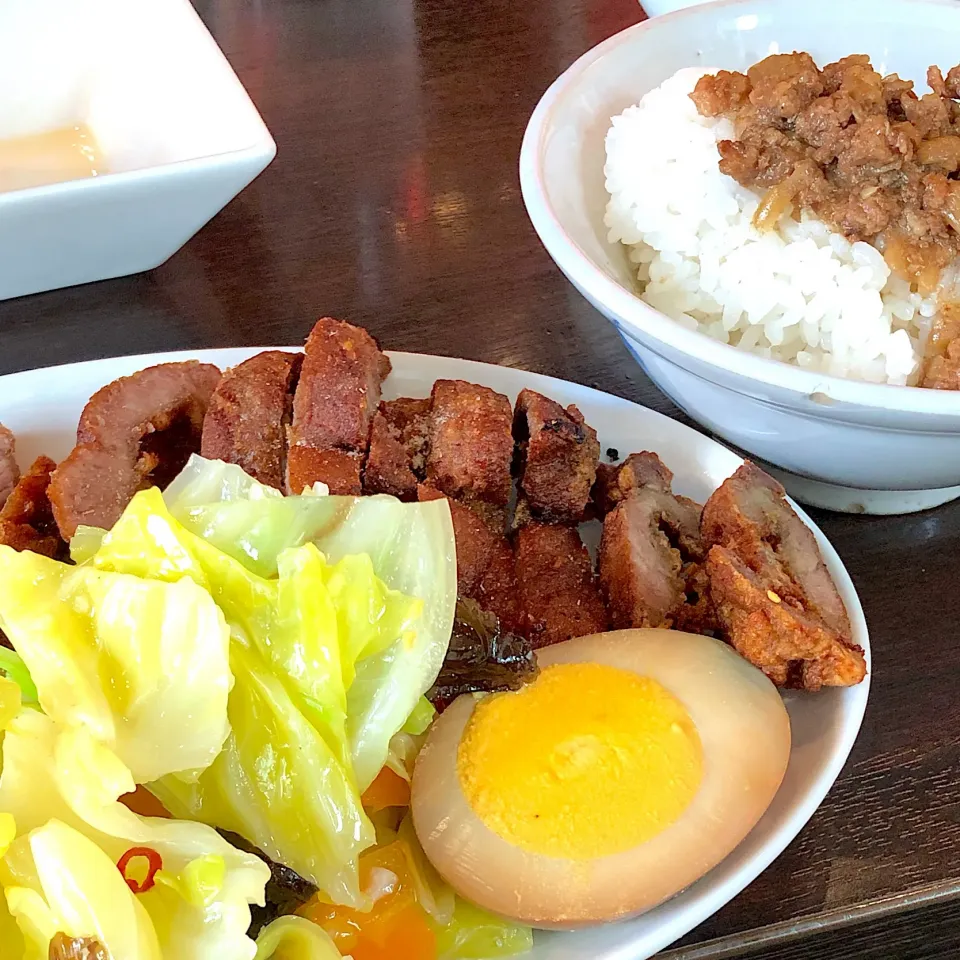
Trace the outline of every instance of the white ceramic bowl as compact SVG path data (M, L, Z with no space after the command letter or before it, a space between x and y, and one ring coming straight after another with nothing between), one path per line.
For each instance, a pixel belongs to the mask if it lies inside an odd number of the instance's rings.
M652 17L661 15L690 7L708 1L706 0L640 0L640 4L648 16Z
M0 194L0 299L143 271L164 262L268 165L277 147L245 91L188 0L4 0L0 5L0 141L85 123L95 135L111 172L99 177Z
M960 496L960 393L870 384L826 376L743 352L684 328L644 303L635 293L625 250L607 242L603 218L607 197L604 187L604 138L612 118L682 67L702 65L742 70L772 52L804 50L822 64L852 53L869 53L880 72L896 72L923 87L927 65L954 66L960 47L960 5L953 0L728 0L684 9L628 28L585 54L550 87L531 116L520 155L520 180L529 216L548 252L575 287L616 326L645 372L681 409L714 433L771 466L798 500L828 508L853 512L899 513L926 508Z

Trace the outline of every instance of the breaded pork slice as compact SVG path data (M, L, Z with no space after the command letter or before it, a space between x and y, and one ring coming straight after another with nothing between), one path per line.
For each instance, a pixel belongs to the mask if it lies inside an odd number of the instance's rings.
M685 564L704 559L699 542L699 507L691 501L680 499L656 489L640 488L621 501L605 519L599 557L599 574L615 628L650 627L673 627L680 611L687 601Z
M448 496L505 507L509 501L511 489L511 465L513 457L512 409L508 398L486 387L457 380L437 380L433 387L429 443L426 472L427 481Z
M536 649L572 638L605 631L609 625L607 612L593 573L590 557L576 529L568 526L527 523L517 532L515 544L517 574L523 623L523 633Z
M292 419L293 396L303 355L279 351L266 351L252 357L224 373L212 397L204 420L201 447L201 456L239 465L248 474L261 483L280 489L284 487L286 452L286 428Z
M371 424L380 402L381 384L390 371L390 363L373 338L365 330L332 318L321 318L315 325L307 339L303 364L294 399L293 418L290 428L287 458L287 490L297 495L318 480L326 483L334 495L359 495L361 491L361 472L369 445Z
M22 476L0 511L0 543L19 551L29 550L52 558L56 558L66 553L66 546L60 536L48 496L48 489L56 464L52 459L42 456L37 458L26 473Z
M431 399L400 398L390 401L382 401L372 424L369 450L363 473L363 493L368 494L389 494L405 501L417 500L417 486L425 477Z
M450 508L457 550L458 593L461 598L473 599L485 610L497 616L503 629L508 632L519 632L521 628L519 600L513 548L502 531L495 530L473 509L451 498L446 498ZM418 486L418 500L425 501L446 497L443 493L428 484Z
M578 523L582 518L596 477L600 448L595 430L587 424L578 408L572 405L565 409L554 401L532 390L524 389L519 394L515 408L513 430L518 452L519 494L517 512L517 526L521 525L529 517L547 523Z
M710 549L707 566L711 595L727 640L747 659L760 668L778 685L814 690L824 686L844 686L860 682L867 675L863 650L853 642L848 615L811 530L803 523L786 500L783 486L748 461L717 489L704 506L701 524L703 540Z
M15 456L15 439L13 433L0 423L0 506L1 508L19 480L19 470Z
M599 464L592 495L597 515L603 518L634 490L643 488L671 494L673 475L656 453L646 451L629 455L621 464Z
M601 469L593 496L598 512L606 513L599 557L599 576L615 628L670 627L700 633L715 632L716 620L707 585L704 565L705 551L699 532L700 506L692 500L672 494L672 474L655 453L645 452L632 455L621 465Z
M218 367L189 361L157 365L110 383L92 396L83 411L77 431L77 446L57 468L52 477L48 493L62 538L68 542L80 524L111 528L137 490L151 485L164 486L180 471L191 454L200 451L203 423L209 401L221 376Z

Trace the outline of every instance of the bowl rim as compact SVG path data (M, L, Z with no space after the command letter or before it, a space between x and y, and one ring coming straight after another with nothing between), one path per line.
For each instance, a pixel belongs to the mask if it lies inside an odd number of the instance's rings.
M546 193L542 157L554 114L562 98L578 83L585 71L601 61L611 50L656 31L662 23L700 17L703 3L635 23L601 42L574 61L545 91L530 117L522 141L519 162L521 194L532 225L545 248L560 269L588 299L604 305L628 330L632 328L699 362L774 388L808 396L826 394L833 402L893 411L955 417L960 415L960 392L874 383L808 371L787 362L760 357L688 329L647 304L640 297L607 275L565 231ZM749 0L714 0L705 6L730 9L768 7L772 4ZM956 9L955 0L907 0L912 4ZM830 408L820 407L822 415L830 416Z

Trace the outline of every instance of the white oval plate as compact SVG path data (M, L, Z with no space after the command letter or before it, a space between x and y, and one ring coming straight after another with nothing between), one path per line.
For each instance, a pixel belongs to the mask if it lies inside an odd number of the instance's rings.
M793 746L786 776L775 800L757 826L732 854L692 887L657 908L635 919L572 933L538 933L530 960L645 960L694 928L748 885L782 852L816 810L845 763L861 724L869 692L870 677L858 687L822 691L813 695L789 693L784 697L792 722ZM742 463L740 458L716 442L675 421L633 403L579 385L523 371L457 359L392 352L393 372L385 384L385 396L427 396L436 378L456 378L484 384L514 399L521 388L531 387L565 405L575 403L598 432L603 450L614 447L621 456L640 450L655 450L675 474L675 490L701 502ZM265 348L234 348L107 359L0 376L0 421L16 433L21 467L41 452L60 460L70 451L81 409L96 390L112 380L157 363L189 359L202 360L226 369ZM854 640L870 655L867 628L855 589L840 559L822 533L798 510L814 533L850 615Z

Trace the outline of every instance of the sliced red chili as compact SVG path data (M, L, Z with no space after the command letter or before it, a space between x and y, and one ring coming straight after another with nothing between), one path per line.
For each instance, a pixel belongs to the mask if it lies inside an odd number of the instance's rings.
M131 891L136 894L147 892L155 885L156 874L162 869L162 858L156 850L148 847L132 847L123 854L117 865L120 872ZM147 874L143 881L139 882L126 874L131 861L137 858L146 858L148 865Z

